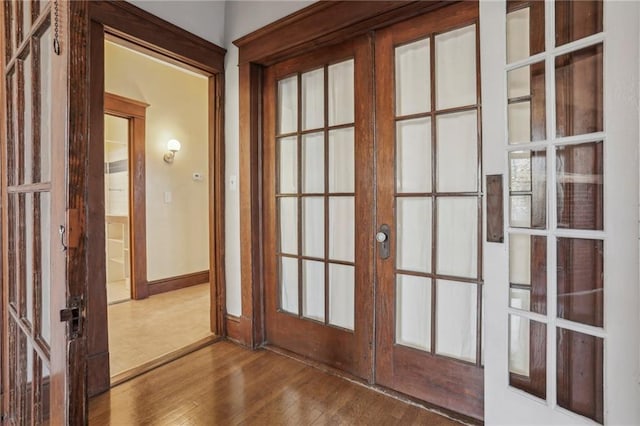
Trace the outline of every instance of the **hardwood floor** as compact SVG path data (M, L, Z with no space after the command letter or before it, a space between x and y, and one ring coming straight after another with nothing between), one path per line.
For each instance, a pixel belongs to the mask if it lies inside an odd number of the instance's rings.
M265 350L251 351L229 342L224 341L214 344L113 388L90 401L90 425L322 425L326 424L353 425L458 425L459 423L420 407L408 404L346 380L323 372L293 359Z
M203 284L152 296L142 300L133 300L108 306L110 365L111 378L115 376L201 340L211 335L209 309L209 284Z

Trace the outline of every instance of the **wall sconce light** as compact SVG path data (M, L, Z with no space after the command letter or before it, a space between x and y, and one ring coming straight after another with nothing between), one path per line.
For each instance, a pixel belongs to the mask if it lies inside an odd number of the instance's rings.
M181 148L181 144L178 140L174 139L170 139L167 144L167 148L169 152L165 153L163 158L165 162L170 164L174 162L175 153L179 151Z

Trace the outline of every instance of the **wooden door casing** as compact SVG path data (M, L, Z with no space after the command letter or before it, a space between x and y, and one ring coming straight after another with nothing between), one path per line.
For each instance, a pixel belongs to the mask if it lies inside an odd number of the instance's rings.
M265 309L266 341L368 380L372 378L371 364L373 327L371 322L373 311L372 258L373 254L372 193L370 185L372 181L373 143L371 129L372 115L371 47L369 37L363 36L333 47L320 49L312 53L283 62L266 69L264 77L263 100L264 176L263 181L265 238L264 236ZM276 174L276 85L279 78L306 71L350 58L354 58L355 106L355 275L355 318L354 331L348 331L288 314L279 311L278 291L277 241ZM328 188L325 186L325 203L328 203ZM328 293L325 280L325 309ZM327 237L327 226L325 222L325 242ZM297 257L302 258L300 252Z

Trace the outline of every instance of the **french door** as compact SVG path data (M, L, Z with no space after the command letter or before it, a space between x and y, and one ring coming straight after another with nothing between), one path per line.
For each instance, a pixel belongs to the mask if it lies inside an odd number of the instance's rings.
M480 3L483 58L483 89L493 97L484 105L485 139L495 141L485 149L485 171L505 176L505 244L485 244L487 334L486 359L486 422L497 424L638 424L640 420L640 390L637 379L639 348L637 327L639 306L638 287L638 4L633 2L505 1Z
M267 342L432 403L480 419L483 413L483 381L481 335L482 288L481 223L482 202L477 3L465 3L448 7L343 44L284 61L266 69L263 88L264 124L265 323Z
M476 2L468 2L430 13L381 30L376 34L376 91L377 185L376 219L379 231L388 226L389 257L381 255L381 246L377 258L376 332L376 382L435 404L481 420L483 414L482 321L482 209L481 164L478 11Z
M264 133L265 307L266 337L268 342L367 379L372 377L371 360L373 300L372 271L373 244L372 191L373 169L371 48L369 38L363 37L266 68L264 83Z
M65 221L65 144L67 86L65 81L68 44L65 37L68 15L66 5L49 2L6 1L2 3L3 53L1 68L3 77L2 131L2 269L2 424L68 424L67 397L69 386L67 363L68 342L60 312L66 305L65 264L64 244L69 243ZM54 50L54 39L61 50L58 55Z

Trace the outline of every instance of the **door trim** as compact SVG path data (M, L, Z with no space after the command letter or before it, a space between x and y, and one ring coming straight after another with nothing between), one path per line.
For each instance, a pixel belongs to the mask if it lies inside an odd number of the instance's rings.
M262 76L264 67L321 47L330 46L366 33L439 8L455 2L439 1L365 1L359 2L338 1L316 3L232 42L239 48L239 108L240 112L239 145L240 214L241 296L242 315L238 318L227 316L226 320L230 330L229 337L249 347L257 347L264 343L264 289L262 252L263 248L262 203ZM316 22L324 22L319 27Z
M226 308L224 254L224 113L224 49L125 2L104 1L100 2L70 2L88 4L72 27L80 33L90 34L86 43L82 43L83 63L87 64L86 68L71 81L72 86L86 86L87 90L84 97L78 98L88 115L87 131L89 143L85 147L86 169L83 169L82 189L87 189L90 199L85 203L86 213L86 232L93 237L86 240L87 250L83 259L93 272L90 280L83 281L87 289L87 324L88 394L92 396L109 389L107 311L103 256L89 256L89 253L99 253L103 251L104 235L104 188L102 184L104 79L104 41L106 36L114 36L124 41L128 47L190 69L209 78L209 206L210 252L209 269L213 277L211 284L211 310L210 315L212 330L217 336L224 336L226 332L223 319Z
M129 175L129 242L130 246L129 259L131 270L130 276L132 288L131 299L142 299L149 296L149 288L147 279L146 232L146 218L145 153L146 109L149 105L145 103L110 93L104 93L104 113L126 119L128 123L129 144L128 151Z

